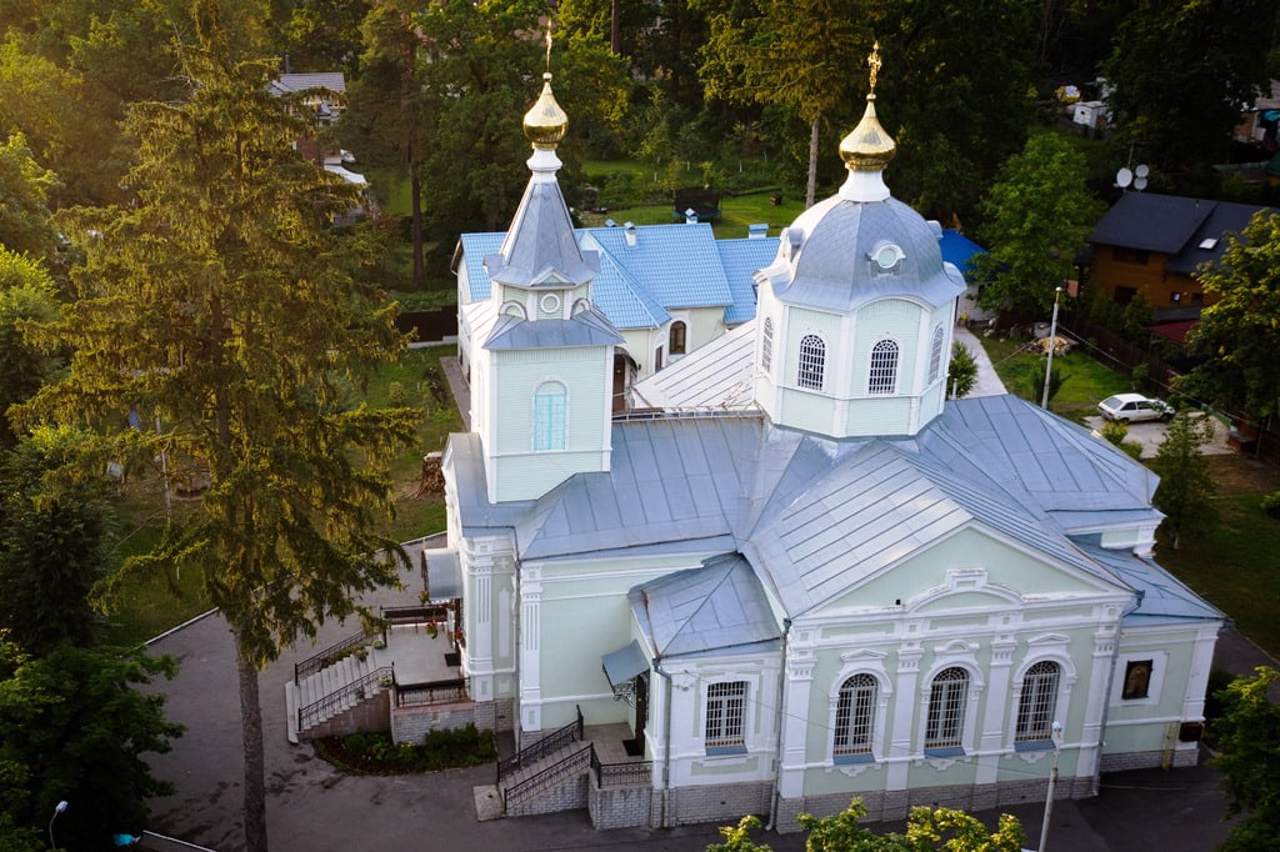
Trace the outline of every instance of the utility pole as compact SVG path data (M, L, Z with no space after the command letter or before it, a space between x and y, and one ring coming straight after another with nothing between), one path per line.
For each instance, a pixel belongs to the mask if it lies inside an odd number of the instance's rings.
M1054 721L1052 725L1052 738L1054 745L1054 755L1049 780L1038 852L1045 852L1047 845L1047 840L1050 824L1056 784L1059 772L1059 761L1063 726L1060 722Z
M1050 380L1056 341L1056 332L1059 310L1060 296L1063 288L1059 285L1055 290L1055 298L1052 316L1044 385L1040 404L1043 409L1048 410L1048 404L1050 392Z

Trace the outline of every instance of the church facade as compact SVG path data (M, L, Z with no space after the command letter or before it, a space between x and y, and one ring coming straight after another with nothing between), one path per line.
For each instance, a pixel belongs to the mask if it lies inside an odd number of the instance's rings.
M941 229L892 197L882 177L895 145L876 117L873 92L862 121L840 146L849 174L838 193L809 209L781 234L774 255L753 274L759 301L752 318L635 387L638 411L614 413L612 373L624 337L592 300L601 254L575 233L556 179L556 146L568 128L548 78L523 127L533 146L529 186L499 247L482 260L489 296L468 306L472 430L451 436L444 457L449 546L427 554L427 565L457 566L461 592L462 667L470 698L526 749L565 729L621 731L633 768L623 789L609 787L599 767L575 776L575 750L537 756L547 777L561 760L566 802L581 788L599 824L665 826L766 813L777 830L794 830L798 813L832 814L860 796L875 818L898 819L917 803L980 809L1044 797L1051 767L1057 763L1060 795L1093 796L1102 770L1196 763L1210 661L1223 616L1158 566L1150 554L1161 515L1151 504L1155 475L1088 431L1012 396L948 400L946 375L963 275L940 255Z

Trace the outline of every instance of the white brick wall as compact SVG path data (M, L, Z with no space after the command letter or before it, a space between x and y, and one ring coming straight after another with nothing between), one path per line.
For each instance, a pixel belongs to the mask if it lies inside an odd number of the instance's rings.
M395 708L391 708L391 732L395 743L420 743L429 731L460 729L476 722L475 704L465 703L414 706Z

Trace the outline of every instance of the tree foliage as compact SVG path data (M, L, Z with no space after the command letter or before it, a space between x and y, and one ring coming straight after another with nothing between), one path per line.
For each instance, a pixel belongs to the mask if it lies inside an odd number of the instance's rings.
M847 809L833 816L821 818L801 813L798 819L807 836L805 846L808 852L953 852L1021 852L1025 835L1017 819L1007 814L1001 814L994 832L976 818L956 809L919 807L913 808L908 815L906 834L877 834L859 822L868 813L860 799L855 797ZM719 829L724 842L707 846L707 852L768 852L772 847L751 840L751 833L762 826L758 817L746 816L736 825Z
M24 849L23 838L43 828L60 799L72 804L58 820L58 842L70 849L110 849L110 836L118 831L140 834L147 820L146 799L173 792L171 786L154 778L142 755L167 752L183 728L165 720L162 695L145 695L137 689L159 676L171 676L175 669L172 660L151 658L141 651L123 653L109 649L83 649L64 644L43 657L26 656L0 634L0 794L8 784L20 788L24 794L14 799L0 795L0 841L6 840L6 830L20 842L9 848Z
M36 162L24 136L19 132L0 143L0 247L16 253L25 253L35 257L49 257L57 249L57 234L51 220L48 204L51 193L59 185L55 174Z
M1046 366L1045 361L1038 361L1028 366L1027 373L1027 381L1032 397L1032 401L1038 405L1045 398L1046 372ZM1066 380L1066 378L1057 365L1049 367L1047 376L1049 393L1047 399L1051 401L1057 394Z
M89 601L91 589L104 572L105 509L94 487L76 482L60 483L50 481L46 476L72 460L79 436L69 430L42 428L0 459L0 629L7 629L10 639L27 653L40 655L65 642L86 646L93 637L94 618Z
M992 186L981 204L988 221L981 234L990 249L974 258L975 279L984 285L979 298L984 307L1041 315L1053 305L1055 288L1072 274L1077 253L1084 247L1086 238L1100 210L1100 204L1090 196L1084 184L1085 160L1064 137L1046 131L1030 138L1021 152L1011 157L1000 170L999 181Z
M1172 536L1173 548L1178 549L1183 536L1205 532L1216 523L1217 514L1213 499L1216 494L1216 485L1200 447L1214 436L1214 424L1212 418L1205 416L1194 417L1184 411L1176 415L1169 425L1151 467L1162 478L1153 499L1154 505L1165 514L1164 524Z
M153 553L128 559L106 588L108 595L134 574L197 570L210 599L228 620L236 637L245 748L246 847L266 849L264 776L257 671L299 636L314 637L319 620L369 612L354 601L360 592L396 582L395 564L377 553L395 545L378 532L391 507L385 459L411 436L416 413L403 409L346 408L341 403L341 376L397 357L404 345L394 326L394 307L376 286L347 274L357 244L334 231L329 223L356 203L355 190L299 156L292 146L303 127L267 89L273 64L240 56L213 2L197 3L197 40L180 48L189 89L180 103L142 103L131 108L125 131L140 141L138 161L128 175L139 201L131 207L82 212L73 222L78 234L96 233L86 242L87 262L72 276L78 297L59 320L41 327L41 339L73 350L68 375L42 388L21 410L25 423L53 419L90 430L85 446L90 472L107 459L149 459L164 451L177 474L197 472L211 483L198 507L168 528ZM128 428L131 409L162 425L156 432Z
M8 422L3 416L11 405L27 400L56 369L58 360L48 348L32 340L25 329L28 322L48 322L56 317L59 309L53 280L40 262L26 255L17 254L0 247L0 447L10 446L16 438Z
M963 398L971 392L977 381L978 375L978 363L967 347L959 341L954 341L948 369L947 384L947 393L954 398Z
M1280 413L1280 360L1275 356L1280 349L1280 329L1274 320L1280 315L1280 215L1258 212L1240 236L1227 235L1227 246L1218 262L1198 273L1206 293L1217 299L1203 309L1199 325L1187 337L1191 352L1206 359L1182 380L1179 390L1233 412L1242 412L1253 418L1266 419Z
M1243 816L1232 828L1225 844L1220 848L1226 852L1261 852L1275 848L1275 839L1280 835L1280 764L1275 759L1280 750L1280 710L1270 697L1280 679L1280 671L1266 666L1257 668L1254 677L1238 677L1216 696L1223 706L1222 715L1211 723L1211 733L1219 753L1212 762L1220 774L1228 800L1227 817Z

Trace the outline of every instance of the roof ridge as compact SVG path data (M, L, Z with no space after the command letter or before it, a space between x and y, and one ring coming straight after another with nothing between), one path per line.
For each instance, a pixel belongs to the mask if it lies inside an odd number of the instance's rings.
M664 653L671 646L697 614L701 612L714 595L729 577L737 563L731 560L725 560L723 575L717 580L712 588L707 592L692 613L680 622L663 648L658 649L659 654ZM709 571L715 566L707 565L708 560L704 560L699 570ZM678 571L666 576L677 577L681 574Z

